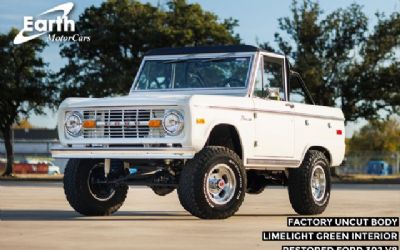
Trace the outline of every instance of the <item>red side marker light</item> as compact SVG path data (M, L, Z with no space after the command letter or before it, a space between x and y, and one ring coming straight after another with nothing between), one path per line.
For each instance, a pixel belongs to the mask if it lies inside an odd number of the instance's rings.
M337 135L342 135L342 130L336 130Z

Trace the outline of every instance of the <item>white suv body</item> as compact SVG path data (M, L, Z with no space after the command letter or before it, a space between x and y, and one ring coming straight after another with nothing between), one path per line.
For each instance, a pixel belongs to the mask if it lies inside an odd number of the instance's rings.
M322 212L329 198L329 167L339 166L343 159L345 150L344 129L344 117L341 109L316 105L298 74L289 70L289 62L285 56L268 52L252 46L240 45L171 49L155 49L145 55L128 96L103 98L68 98L60 105L58 113L58 133L62 146L52 150L53 157L75 159L73 168L81 166L77 161L90 159L103 162L106 178L110 170L110 162L121 161L125 169L129 169L132 176L137 170L135 166L152 162L160 168L170 169L171 162L181 162L182 166L175 169L174 178L181 180L176 185L182 186L186 166L202 159L202 155L219 155L220 146L228 150L224 155L233 153L237 163L242 172L230 172L228 164L210 175L206 173L210 197L219 196L212 192L223 191L230 179L236 186L240 178L247 178L247 193L256 193L265 187L253 183L276 178L273 171L282 171L281 183L290 185L290 169L301 169L313 159L305 178L293 170L292 179L308 178L316 205L323 196L322 208L315 207L303 209L301 205L293 208L301 214L310 214ZM226 218L236 211L215 215L215 211L210 213L198 211L187 202L182 194L181 203L191 213L202 218ZM210 198L211 207L223 201ZM228 204L233 197L220 198ZM85 211L70 203L78 211ZM298 197L294 192L290 197ZM298 202L291 198L292 204ZM215 183L222 183L220 188ZM184 185L190 186L192 182Z
M231 125L235 128L240 138L243 161L246 168L267 168L298 167L309 148L316 147L324 148L329 154L332 166L339 166L344 156L344 117L342 111L336 108L277 100L264 99L254 95L255 76L264 57L282 61L284 73L288 70L285 56L262 51L257 52L217 53L194 54L191 58L238 57L251 57L251 66L247 86L240 88L225 89L221 88L197 89L151 90L144 91L132 89L128 96L104 98L69 98L61 104L58 114L58 130L60 141L64 147L53 149L53 157L58 158L100 158L123 159L149 158L162 159L190 159L204 147L213 128L221 124ZM124 112L128 111L135 112L141 110L181 110L184 117L184 128L182 133L177 136L154 137L147 135L142 137L124 136L86 136L84 131L81 136L76 137L68 136L64 126L66 113L75 111L82 112ZM182 55L167 55L145 56L141 68L149 60L177 60L181 58L188 59L188 54ZM287 74L285 74L282 87L287 95ZM203 119L205 123L198 123L199 119ZM172 147L173 143L180 147ZM131 146L136 144L141 147ZM120 118L121 123L125 122Z

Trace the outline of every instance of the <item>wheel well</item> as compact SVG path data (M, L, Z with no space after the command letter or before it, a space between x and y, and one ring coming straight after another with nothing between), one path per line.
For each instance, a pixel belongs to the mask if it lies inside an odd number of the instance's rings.
M331 163L331 156L329 151L325 148L321 146L313 146L308 149L310 150L316 150L322 152L328 160L330 165Z
M213 146L224 146L232 150L242 159L243 154L241 142L239 135L235 127L231 125L227 124L219 124L213 128L206 143L206 145Z

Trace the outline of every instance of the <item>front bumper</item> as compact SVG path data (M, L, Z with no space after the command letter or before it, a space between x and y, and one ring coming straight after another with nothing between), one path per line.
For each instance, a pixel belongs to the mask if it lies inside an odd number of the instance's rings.
M56 147L51 150L52 158L76 158L85 159L83 158L103 159L107 158L108 159L189 159L193 158L196 152L193 148L130 148L126 147L114 148L96 148L78 147L80 148L72 147Z

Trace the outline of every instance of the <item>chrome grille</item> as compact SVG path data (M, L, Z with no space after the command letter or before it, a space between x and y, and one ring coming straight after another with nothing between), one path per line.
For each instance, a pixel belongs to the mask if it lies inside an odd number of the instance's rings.
M163 128L150 128L148 125L148 121L152 119L162 119L165 110L159 109L116 109L114 110L87 110L83 111L83 120L95 120L97 125L96 128L83 128L83 138L144 138L164 137L165 136Z

